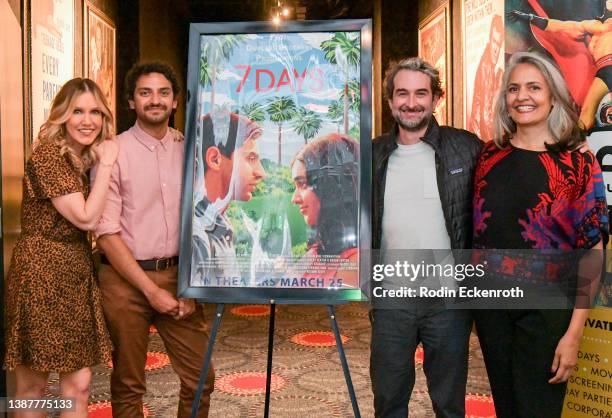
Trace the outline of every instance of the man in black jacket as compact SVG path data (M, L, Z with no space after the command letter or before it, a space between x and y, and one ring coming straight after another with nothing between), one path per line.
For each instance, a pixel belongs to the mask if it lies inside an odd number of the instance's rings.
M470 249L472 232L472 182L474 169L482 142L474 135L466 131L438 125L431 112L443 94L438 71L420 58L408 58L390 66L385 78L385 91L396 125L391 132L375 139L373 146L373 245L378 263L391 264L396 262L423 263L422 252L437 253L431 250ZM414 356L418 344L422 343L424 351L424 369L433 406L437 417L460 418L465 416L465 389L467 377L468 348L471 319L468 311L446 309L442 299L404 299L400 305L389 303L374 294L372 313L371 372L376 417L407 417L408 404L415 381Z

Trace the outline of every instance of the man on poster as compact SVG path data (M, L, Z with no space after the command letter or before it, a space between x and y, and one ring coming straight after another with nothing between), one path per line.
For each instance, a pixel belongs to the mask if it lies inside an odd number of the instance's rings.
M95 232L99 248L103 251L99 275L104 311L113 345L113 368L111 376L111 395L113 418L143 418L143 396L146 392L145 367L150 324L155 325L181 383L177 417L189 418L208 339L202 306L191 299L177 299L180 201L181 197L185 147L182 134L169 127L169 119L178 102L179 85L172 69L163 63L144 63L133 66L126 78L126 90L129 94L129 105L136 113L136 125L118 136L120 148L116 164L113 168L105 209ZM210 397L214 383L214 372L210 367L197 417L208 417Z
M545 33L569 36L574 42L584 44L591 55L595 66L595 74L589 86L581 106L580 120L585 130L594 127L595 118L600 102L608 92L612 91L612 0L606 0L604 14L596 19L577 21L563 21L526 13L517 10L513 10L507 13L508 19L512 21L522 20L527 21L534 27L534 31L541 31ZM575 68L564 68L568 65L572 65L571 61L566 62L557 60L566 77L575 71ZM576 74L572 77L584 77L584 74ZM544 43L555 43L549 40ZM537 40L540 39L535 32Z
M388 265L397 255L411 263L420 263L413 254L442 250L470 248L472 232L472 182L475 164L482 145L481 141L472 133L446 126L439 126L431 112L443 94L438 70L419 58L409 58L391 65L385 77L385 93L396 124L391 132L375 139L373 145L373 192L372 245L374 250L380 250L380 258ZM408 404L415 381L414 355L418 344L422 342L425 358L424 369L433 406L438 418L464 418L468 359L468 347L471 319L468 311L447 309L443 300L434 299L409 302L405 305L392 307L390 301L373 299L370 369L376 418L407 417Z
M501 16L496 14L492 19L489 35L489 42L485 48L480 60L475 77L470 117L468 125L468 129L473 132L484 141L488 141L493 139L493 112L495 95L500 84L503 71L497 64L504 38L503 22Z
M207 277L239 277L233 241L233 228L225 213L232 200L249 201L258 183L267 176L261 163L257 143L262 131L259 125L243 116L227 112L216 112L204 116L201 121L202 133L202 153L204 176L204 197L196 204L194 213L193 250L192 263L196 276L191 285L204 285Z

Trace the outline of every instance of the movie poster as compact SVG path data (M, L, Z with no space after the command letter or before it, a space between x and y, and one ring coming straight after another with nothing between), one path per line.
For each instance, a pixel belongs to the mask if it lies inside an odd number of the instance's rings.
M500 85L504 66L504 0L463 0L462 5L463 38L464 88L464 126L485 141L490 141L494 137L492 124L495 98Z
M451 64L450 55L451 51L450 38L450 16L448 3L447 2L421 23L419 29L419 56L434 66L439 71L442 88L445 93L443 97L439 100L434 110L434 114L437 122L442 125L447 125L450 121L450 102L451 90L449 81L451 78Z
M580 108L580 119L585 128L593 130L610 130L612 126L612 1L591 1L577 2L573 0L506 0L506 49L508 53L523 51L537 51L547 55L555 61L563 73L572 96Z
M586 321L582 340L578 354L578 363L573 374L569 378L567 386L562 418L581 418L604 417L610 416L612 408L612 386L611 382L612 374L612 326L611 315L612 309L598 307L591 310L589 317Z
M31 96L31 106L32 138L35 139L43 122L47 119L53 99L64 83L74 77L74 0L31 0Z
M116 110L115 95L116 85L115 80L116 76L115 63L115 28L113 22L105 15L88 2L86 7L87 15L87 23L85 37L85 65L87 77L95 81L103 93L111 111L114 115Z
M359 288L359 265L360 105L360 32L356 31L324 32L200 35L197 104L197 124L193 152L193 186L191 192L191 260L189 286L194 287L232 287L346 289Z

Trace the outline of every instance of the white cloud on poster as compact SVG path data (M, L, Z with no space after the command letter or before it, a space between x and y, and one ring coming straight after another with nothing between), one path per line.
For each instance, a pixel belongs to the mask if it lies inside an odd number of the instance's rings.
M326 105L320 105L312 103L309 103L304 106L305 108L313 111L319 113L327 113L328 111L328 106Z
M234 79L239 81L242 80L242 77L235 73L226 69L225 69L219 73L218 78L218 79L223 80L225 80Z
M319 92L302 93L301 96L311 99L318 100L336 100L340 98L340 89L329 89Z
M215 93L215 106L233 106L237 103L230 97L222 93ZM200 93L200 102L210 102L211 95L209 91Z
M322 42L331 39L334 33L305 33L297 35L302 38L306 43L314 48L319 49Z

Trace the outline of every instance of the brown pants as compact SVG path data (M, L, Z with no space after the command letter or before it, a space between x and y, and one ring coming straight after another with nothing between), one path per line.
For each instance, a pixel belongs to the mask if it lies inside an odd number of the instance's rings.
M99 272L104 311L113 345L113 370L111 376L111 397L113 418L143 418L143 408L142 399L146 391L145 367L150 324L154 324L165 346L174 370L180 378L180 391L177 417L186 418L190 416L192 403L207 347L208 339L202 306L198 305L195 312L187 319L177 320L168 315L160 314L151 307L143 294L118 275L110 265L101 264ZM147 271L147 274L158 286L176 295L177 283L177 266L161 272ZM214 371L211 363L208 374L198 413L199 418L208 416L210 397L214 384Z

